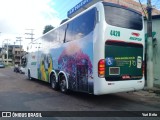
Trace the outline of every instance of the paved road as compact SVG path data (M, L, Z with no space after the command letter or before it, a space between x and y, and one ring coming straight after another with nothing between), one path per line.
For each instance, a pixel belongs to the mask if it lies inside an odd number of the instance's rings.
M0 111L160 111L160 97L153 93L154 94L149 94L143 91L139 92L122 93L99 96L95 96L81 93L72 92L68 94L64 94L58 91L54 91L50 86L48 83L46 83L36 80L27 80L27 78L25 75L13 72L13 69L9 68L4 68L6 69L0 69ZM60 120L63 118L53 118L56 119ZM91 119L93 120L97 118L95 118L90 118ZM114 119L119 120L119 117ZM68 120L71 118L64 118ZM106 119L104 118L98 118L99 119ZM156 119L158 120L158 118L154 118L154 120ZM124 119L122 120L126 119L128 118L122 118Z

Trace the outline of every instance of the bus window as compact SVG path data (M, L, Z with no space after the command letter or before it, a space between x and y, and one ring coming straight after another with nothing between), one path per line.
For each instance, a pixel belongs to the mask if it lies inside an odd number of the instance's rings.
M65 42L68 42L74 40L72 39L73 33L72 29L73 25L73 21L72 21L68 24L68 28L67 29Z
M26 56L23 56L22 59L22 67L26 67L27 63L27 59Z
M64 42L65 34L67 26L67 24L64 25L59 28L58 27L59 33L59 42L62 43Z
M58 41L58 31L56 30L54 30L52 31L47 34L45 34L42 38L44 43L45 41L46 43L49 42L54 42Z
M80 39L86 36L91 32L93 31L95 24L96 13L96 9L92 9L87 12L78 17L71 22L70 22L67 30L66 39L67 43L69 41L76 40Z
M143 26L142 19L142 15L132 10L126 8L115 6L106 6L104 7L105 9L105 18L107 23L114 26L126 28L131 29L138 30L142 30Z
M89 11L79 17L75 19L73 28L74 34L74 39L80 39L86 36L91 32L93 31L95 23L96 14L96 10L94 9L93 9Z

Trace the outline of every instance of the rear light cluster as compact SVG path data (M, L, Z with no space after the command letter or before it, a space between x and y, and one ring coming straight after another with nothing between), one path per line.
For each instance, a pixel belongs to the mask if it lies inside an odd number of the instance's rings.
M106 77L105 76L105 61L106 60L102 59L98 62L98 76L102 78Z

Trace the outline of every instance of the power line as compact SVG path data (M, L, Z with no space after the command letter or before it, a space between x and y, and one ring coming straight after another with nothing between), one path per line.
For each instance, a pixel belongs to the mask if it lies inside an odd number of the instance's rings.
M32 42L34 38L33 37L34 33L33 35L33 30L35 29L27 29L25 30L30 30L32 32L26 33L24 34L29 35L30 35L30 38L24 38L27 39L31 39L31 43Z
M160 0L157 0L154 4L154 5L158 10L160 7Z

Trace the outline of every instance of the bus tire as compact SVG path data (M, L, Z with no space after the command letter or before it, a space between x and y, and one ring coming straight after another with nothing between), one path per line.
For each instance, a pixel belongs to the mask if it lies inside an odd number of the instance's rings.
M67 93L68 92L66 79L64 75L63 74L60 78L59 85L60 87L60 91L63 93Z
M28 70L28 79L31 80L32 79L30 74L30 70Z
M58 90L58 83L56 81L56 77L54 73L52 73L50 77L51 85L51 86L54 90Z

